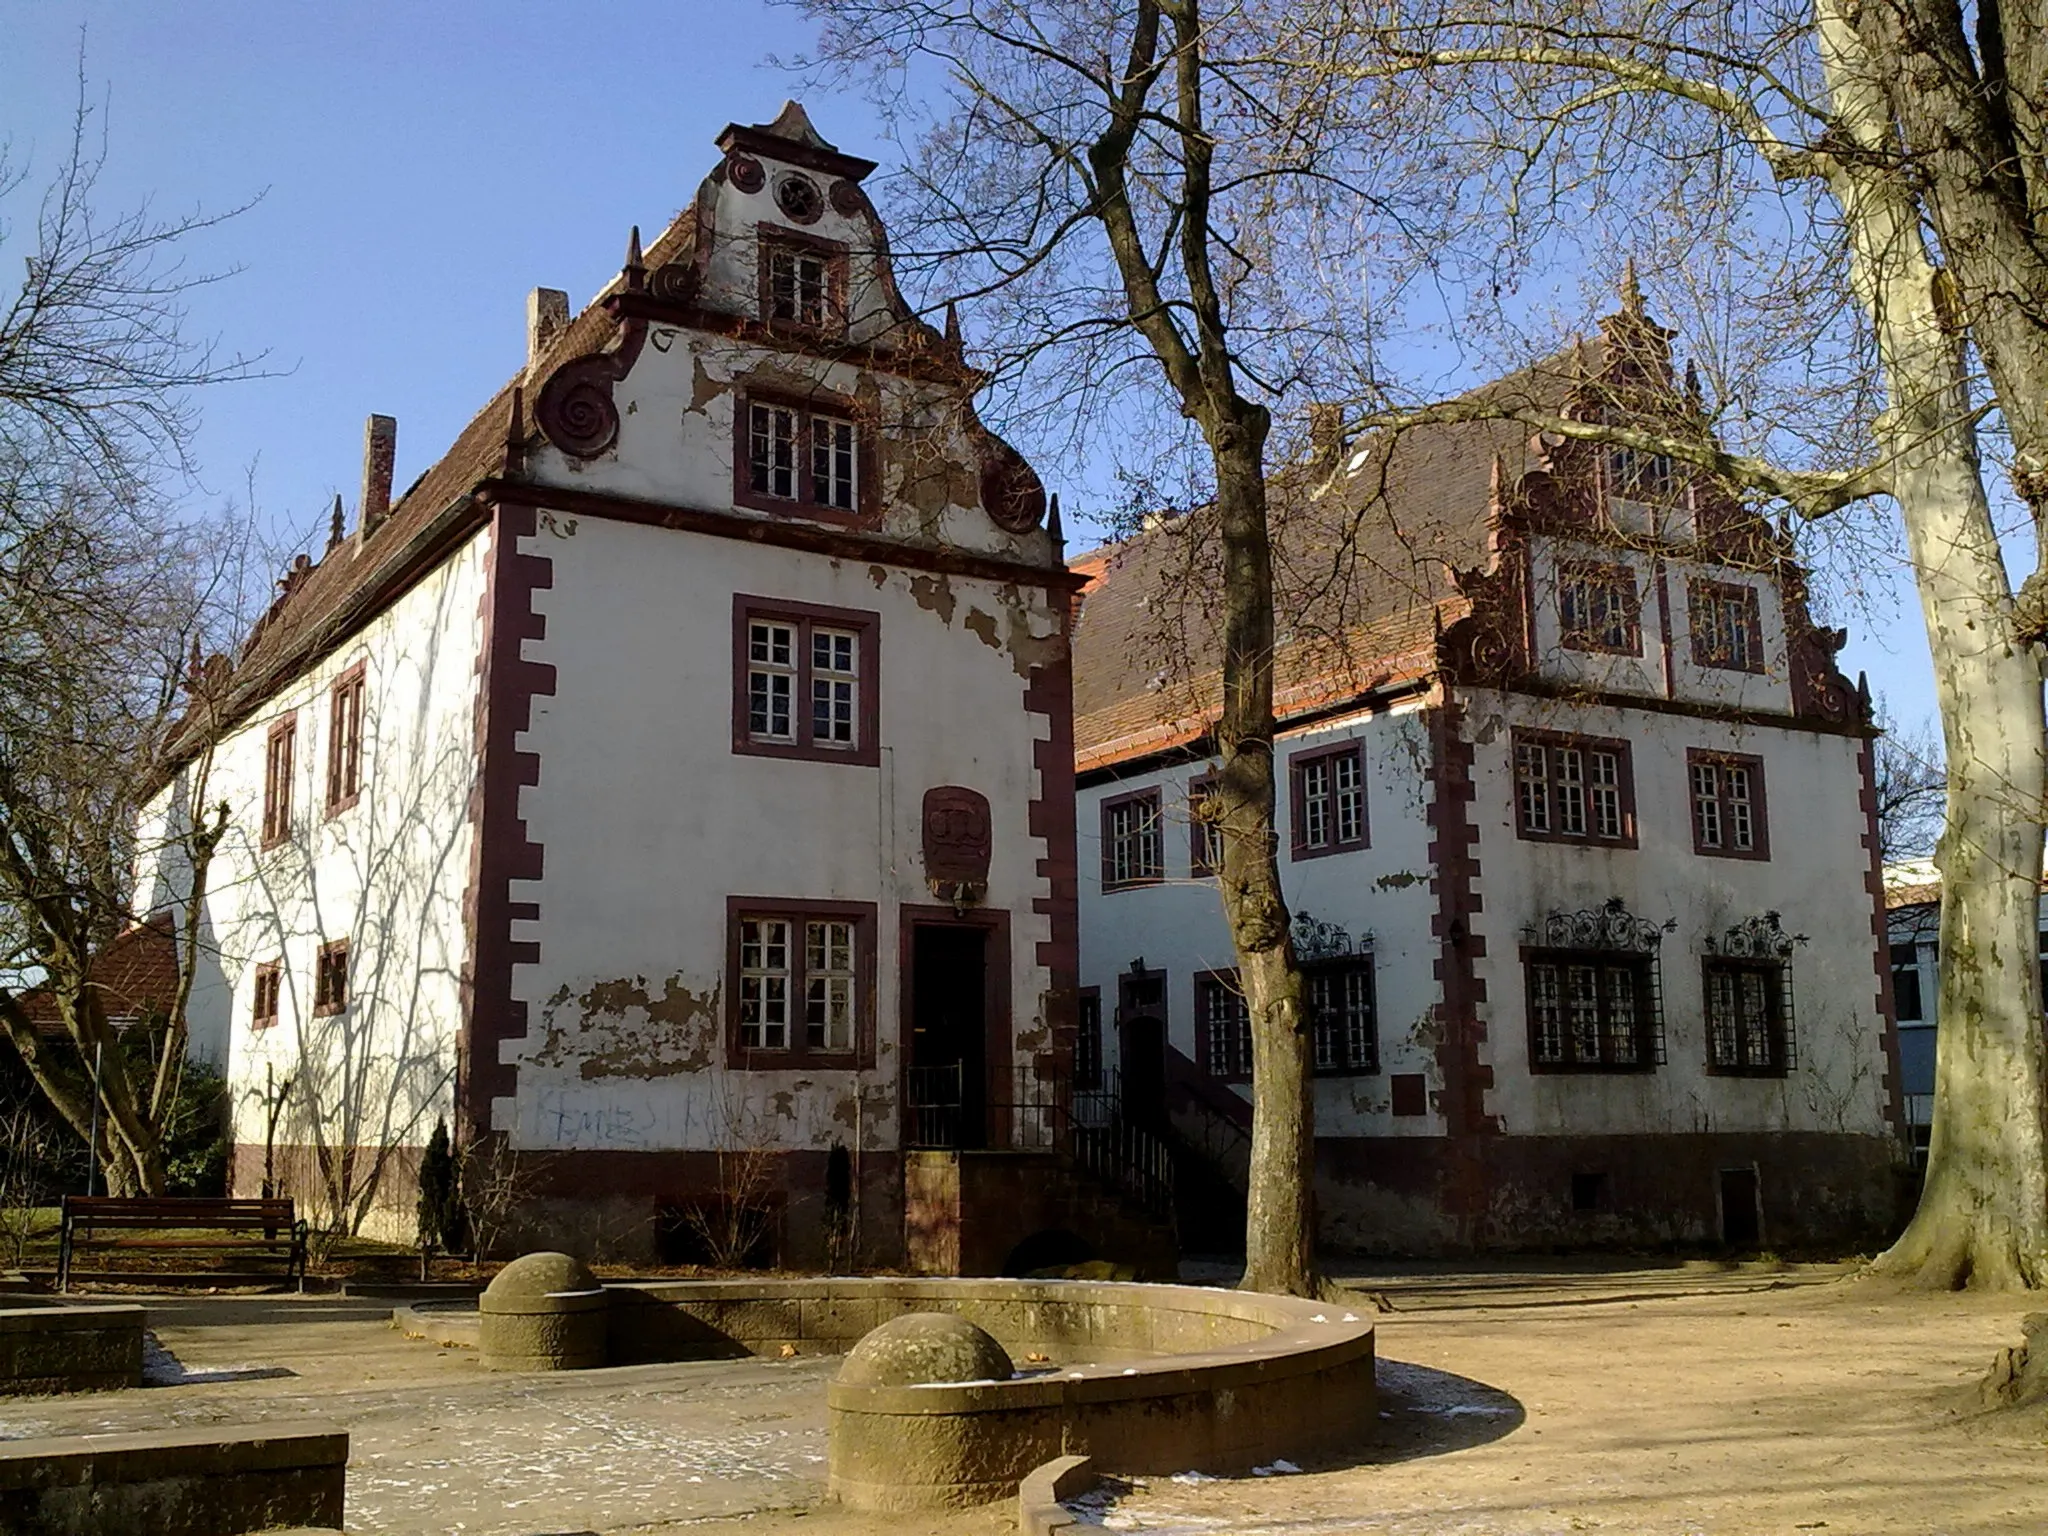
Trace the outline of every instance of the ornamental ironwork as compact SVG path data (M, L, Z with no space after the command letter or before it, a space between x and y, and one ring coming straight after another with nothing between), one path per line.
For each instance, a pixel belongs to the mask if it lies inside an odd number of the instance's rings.
M1795 947L1810 942L1805 934L1788 934L1783 930L1779 912L1769 911L1733 924L1720 936L1710 936L1707 941L1707 952L1727 958L1761 960L1783 960L1789 958Z
M1296 914L1291 927L1291 934L1297 962L1304 964L1343 958L1363 953L1371 945L1372 935L1368 932L1355 939L1342 925L1317 921L1306 910Z
M1610 951L1651 954L1658 951L1663 934L1676 928L1675 917L1660 925L1630 913L1620 897L1613 897L1601 908L1549 914L1540 925L1528 930L1530 941L1548 948Z

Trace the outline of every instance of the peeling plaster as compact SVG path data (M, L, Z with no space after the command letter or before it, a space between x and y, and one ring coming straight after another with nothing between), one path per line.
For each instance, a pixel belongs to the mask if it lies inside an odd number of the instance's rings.
M943 623L950 626L957 607L957 600L948 577L943 573L916 574L909 577L908 584L910 594L920 607L937 614ZM984 635L985 643L995 643ZM970 617L969 628L973 627Z
M1390 873L1377 877L1374 882L1375 887L1382 891L1405 888L1426 883L1430 877L1426 872L1404 871Z
M974 606L963 621L963 627L978 637L988 648L1000 650L1004 647L998 633L996 616Z
M529 1059L534 1065L564 1067L574 1062L581 1079L624 1078L657 1078L704 1070L713 1063L720 1015L720 983L699 994L681 985L681 975L669 977L658 995L650 992L645 977L621 978L595 982L579 995L563 985L545 1004L543 1041ZM574 1012L563 1018L573 1000Z

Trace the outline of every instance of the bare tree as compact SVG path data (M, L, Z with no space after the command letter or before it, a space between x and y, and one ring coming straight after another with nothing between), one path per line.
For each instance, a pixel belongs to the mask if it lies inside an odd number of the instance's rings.
M2047 763L2040 648L2048 627L2048 263L2048 170L2041 159L2043 16L1956 0L1817 0L1811 10L1771 1L1595 0L1563 10L1532 0L1450 0L1395 15L1358 6L1356 48L1334 71L1357 84L1396 82L1404 109L1447 154L1417 168L1404 193L1469 206L1482 330L1511 328L1514 287L1540 258L1605 264L1608 249L1640 248L1667 300L1701 299L1709 346L1706 398L1693 421L1564 420L1535 409L1509 414L1549 433L1669 454L1812 521L1876 498L1899 508L1933 655L1948 774L1946 824L1935 856L1943 874L1941 1017L1934 1126L1921 1204L1907 1231L1877 1267L1933 1285L2033 1286L2048 1283L2048 1073L2035 954ZM2003 544L1986 460L2008 451L2010 489L2027 514L2019 540ZM1296 53L1296 64L1329 76L1329 57ZM2014 593L2006 557L2035 573Z
M1947 773L1938 736L1926 726L1904 727L1888 724L1882 699L1878 700L1877 719L1884 732L1873 745L1873 773L1880 852L1885 865L1926 857L1935 850L1943 825L1947 792Z
M1291 45L1314 49L1318 6L1245 0L808 0L824 24L819 60L867 79L910 144L908 169L890 190L894 261L929 292L970 302L1007 416L1044 455L1099 429L1155 514L1154 482L1163 471L1198 514L1179 525L1210 582L1196 602L1220 671L1219 770L1207 810L1222 833L1219 887L1251 1019L1254 1111L1245 1286L1301 1294L1314 1289L1310 1036L1274 849L1275 540L1268 467L1294 458L1310 399L1358 397L1373 336L1371 306L1360 304L1359 223L1370 201L1359 129L1323 79L1275 61Z
M233 584L220 531L176 513L165 489L188 465L196 387L248 374L244 359L222 359L184 334L184 296L212 278L183 270L183 249L218 218L156 219L147 208L103 219L93 193L105 157L82 91L68 153L40 199L19 287L0 314L0 976L26 980L53 1002L65 1034L61 1047L39 1036L17 985L0 986L0 1026L51 1106L85 1140L91 1132L95 1078L105 1138L96 1151L111 1189L158 1192L164 1187L163 1134L179 1092L186 1051L185 1008L199 954L199 893L225 825L225 808L207 806L205 757L196 764L180 824L164 834L194 893L170 934L179 976L168 997L152 1000L158 1048L139 1057L122 1051L94 965L110 943L150 913L135 908L141 807L160 776L164 747L181 716L210 709L221 670L198 665L202 637L227 621ZM0 210L28 188L28 169L0 164Z

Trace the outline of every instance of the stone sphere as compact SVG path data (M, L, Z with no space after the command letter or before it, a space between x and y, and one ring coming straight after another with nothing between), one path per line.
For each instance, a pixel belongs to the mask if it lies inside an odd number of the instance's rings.
M508 1304L507 1310L516 1309L517 1303L549 1296L596 1291L601 1284L582 1262L565 1253L545 1251L525 1255L509 1263L496 1275L483 1293L482 1306L488 1310L493 1303Z
M876 1387L1010 1379L1014 1374L1014 1365L1002 1346L988 1332L958 1316L934 1313L912 1313L890 1320L866 1334L849 1352L836 1380L853 1386Z

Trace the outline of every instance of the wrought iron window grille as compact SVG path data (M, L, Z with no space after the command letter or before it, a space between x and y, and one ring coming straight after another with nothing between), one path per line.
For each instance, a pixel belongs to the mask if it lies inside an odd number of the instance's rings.
M1537 1044L1540 1033L1531 1003L1530 1045L1532 1066L1539 1071L1651 1071L1667 1063L1661 968L1662 936L1677 929L1675 917L1659 924L1631 913L1618 895L1598 908L1552 913L1523 929L1527 975L1534 976L1534 967L1609 956L1629 956L1642 968L1636 1057L1628 1060L1591 1060L1583 1056L1542 1057Z
M1779 912L1770 911L1738 921L1718 935L1709 935L1704 946L1708 958L1735 962L1773 972L1779 1010L1780 1037L1776 1042L1778 1059L1768 1064L1745 1065L1715 1061L1711 1018L1704 1020L1711 1035L1707 1043L1709 1070L1718 1074L1776 1076L1791 1072L1798 1064L1796 1021L1791 958L1796 948L1810 942L1806 934L1784 932Z

